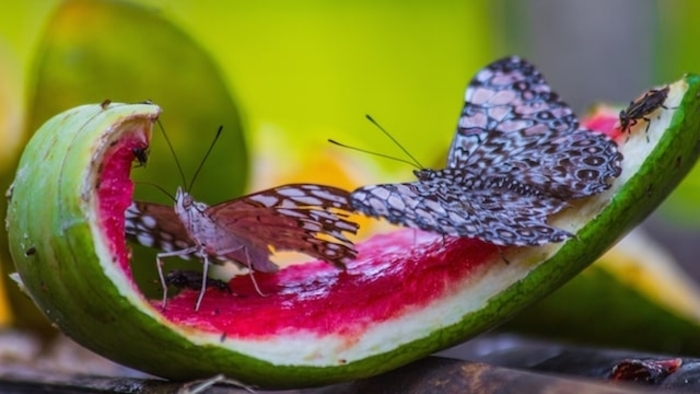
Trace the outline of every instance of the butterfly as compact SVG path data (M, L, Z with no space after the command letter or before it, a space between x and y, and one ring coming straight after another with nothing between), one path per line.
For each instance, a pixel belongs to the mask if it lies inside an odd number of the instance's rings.
M134 201L125 211L125 230L127 237L145 246L162 250L157 256L159 277L163 288L163 308L167 299L167 283L162 270L162 258L174 256L186 258L191 256L203 261L202 285L194 310L199 309L206 287L209 262L220 264L227 261L232 261L251 270L270 273L277 271L279 267L270 261L270 246L277 251L288 250L300 252L331 263L341 268L357 255L353 245L344 233L355 234L359 228L357 224L347 219L347 212L351 211L348 192L335 187L312 184L289 184L265 190L210 206L196 201L181 188L177 189L174 206L138 201Z
M446 168L437 170L425 169L415 171L417 182L363 186L353 191L350 200L354 209L369 216L385 218L392 223L447 235L475 238L497 245L538 245L566 240L573 234L547 224L548 217L566 208L569 200L595 195L609 188L611 180L620 175L622 157L615 142L605 135L582 129L572 111L550 88L532 64L517 57L508 57L491 63L479 71L469 84L465 94L465 102L448 155Z
M639 120L645 120L647 124L645 132L648 132L652 120L648 116L660 108L665 108L664 103L671 88L667 85L660 89L652 89L648 91L636 100L632 101L628 107L620 112L619 119L620 128L622 132L631 132L631 128L638 123Z

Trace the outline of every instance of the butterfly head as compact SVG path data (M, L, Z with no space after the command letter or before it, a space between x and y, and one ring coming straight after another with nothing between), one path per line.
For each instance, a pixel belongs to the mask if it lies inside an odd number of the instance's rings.
M175 202L176 210L189 211L195 203L192 197L180 187L178 187L175 197Z
M203 212L209 207L204 203L195 201L191 195L182 189L182 187L178 187L175 197L175 208L176 212L181 212L185 213L190 212L193 208L199 212Z
M435 171L431 169L424 168L422 169L413 171L414 175L418 178L419 181L427 181L431 179L435 176Z

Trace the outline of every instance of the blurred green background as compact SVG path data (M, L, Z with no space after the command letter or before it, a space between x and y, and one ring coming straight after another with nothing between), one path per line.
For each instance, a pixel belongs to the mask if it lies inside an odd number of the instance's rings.
M393 150L386 140L364 120L364 113L371 113L402 140L409 149L426 158L428 152L440 152L449 143L461 102L462 91L472 72L503 51L498 49L497 36L485 34L494 22L484 16L488 14L488 1L472 2L448 1L431 5L415 2L402 3L361 1L346 5L323 1L293 2L153 1L136 2L184 31L207 53L222 73L222 83L234 97L247 119L246 138L251 149L262 152L274 152L279 161L278 170L326 146L326 138L337 138L349 143L363 143L381 150ZM46 32L46 24L63 3L58 1L30 1L10 5L11 10L0 17L2 45L20 73L17 77L24 81L24 92L14 92L13 98L26 103L31 100L36 62L47 36L55 41L59 31ZM178 98L196 110L206 91L193 91L191 96ZM174 79L182 78L176 63L160 71ZM139 84L138 74L124 70L124 84ZM137 71L151 61L145 56L130 65ZM148 40L149 26L136 26L137 21L126 20L130 28L141 28ZM119 37L121 29L115 28L105 33ZM99 2L83 1L81 6L86 9ZM167 127L168 108L164 108L164 121ZM80 25L67 27L80 32ZM431 138L416 138L427 133ZM111 96L105 88L103 96Z
M133 1L57 0L29 0L4 4L0 22L0 189L9 186L22 144L48 117L76 105L105 100L132 102L150 99L165 109L161 119L190 177L219 124L224 126L225 136L199 178L194 195L211 204L245 192L292 181L328 183L350 188L366 183L412 180L410 167L328 145L327 138L401 157L400 151L363 118L369 112L426 166L439 166L454 132L466 85L476 70L498 57L517 53L536 64L556 91L580 114L597 100L625 104L654 85L674 81L686 72L700 72L696 42L700 27L693 18L700 10L700 3L678 0L529 0L357 1L344 3L318 0L295 2L275 1L151 0ZM699 218L700 174L696 170L645 227L668 247L697 278L700 273L694 266ZM149 166L133 170L136 177L172 190L182 182L159 133L155 133ZM147 189L138 191L140 197L168 202L162 194ZM0 322L8 315L0 306ZM10 263L6 251L2 262Z

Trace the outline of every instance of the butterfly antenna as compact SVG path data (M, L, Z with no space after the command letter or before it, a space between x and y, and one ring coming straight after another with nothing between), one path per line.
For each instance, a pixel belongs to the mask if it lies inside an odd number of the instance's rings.
M223 125L220 125L213 140L195 172L187 189L189 191L191 191L195 181L199 174L203 166L213 149L223 130Z
M168 145L173 157L178 170L180 175L183 182L183 185L186 184L186 179L184 173L184 172L175 152L174 148L170 140L165 131L160 119L157 119L157 122Z
M424 168L416 158L402 145L387 131L380 125L368 114L366 114L365 117L385 134L389 138L418 166L418 168L422 169Z
M166 195L173 201L175 201L175 197L162 187L156 184L148 182L144 182L138 181L136 183L140 184L147 185L154 187L162 192Z
M419 166L420 165L410 161L395 157L384 154L363 149L347 145L336 141L328 138L328 142L341 147L361 152L377 156L404 163L420 169L424 168Z

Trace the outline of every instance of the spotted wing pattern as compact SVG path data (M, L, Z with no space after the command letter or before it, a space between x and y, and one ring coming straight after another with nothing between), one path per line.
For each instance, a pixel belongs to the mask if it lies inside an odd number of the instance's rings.
M159 204L140 201L133 201L131 205L125 210L125 230L127 238L144 246L168 252L185 249L195 244L190 238L183 224L175 212L173 206Z
M447 168L435 171L427 169L415 172L419 181L411 183L366 186L351 192L351 203L355 209L370 216L383 217L394 223L450 235L473 237L499 245L538 245L549 242L559 242L572 235L545 223L547 218L565 208L568 200L594 195L608 188L610 180L620 175L622 158L615 143L605 135L582 129L572 111L549 87L534 66L516 57L509 57L492 63L477 73L466 91L466 101L448 157Z
M523 190L509 189L507 185L486 187L478 184L480 180L460 169L424 170L420 172L421 182L380 185L361 188L352 193L352 198L359 210L368 214L385 218L391 222L453 236L460 236L476 238L498 245L537 245L549 242L559 242L571 236L568 232L546 225L546 220L549 215L566 207L565 201L549 196L523 193Z
M599 193L608 188L610 180L620 175L620 156L615 142L605 135L581 128L572 110L553 92L540 73L533 65L517 57L509 57L493 63L480 71L471 82L465 94L465 104L448 157L448 167L478 169L480 175L486 177L503 177L521 184L534 186L546 193L564 199L581 198Z
M288 250L300 252L341 266L356 256L356 252L350 240L345 236L344 232L355 234L360 226L348 220L345 212L351 211L348 192L334 187L310 184L291 184L270 189L210 207L206 212L221 228L243 237L247 235L266 243L278 250Z
M263 244L271 246L277 250L294 250L341 266L356 255L353 245L343 232L356 233L359 225L347 219L346 212L351 210L348 200L349 192L329 186L309 184L292 184L269 189L212 206L203 211L217 224L220 231L228 232L239 238L250 240L252 245ZM172 206L136 201L126 210L126 233L129 238L141 244L168 252L184 249L195 245ZM210 256L214 259L221 260L223 256Z

